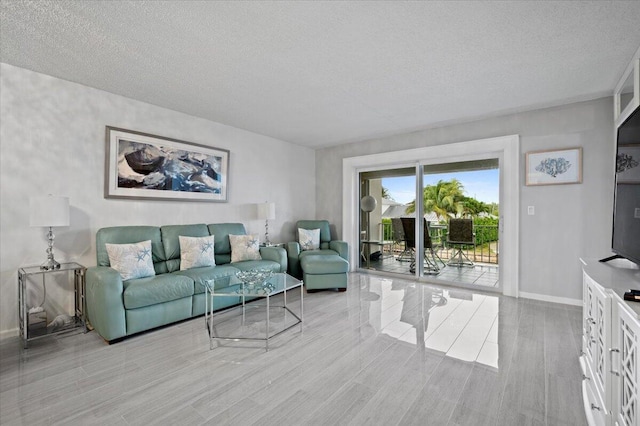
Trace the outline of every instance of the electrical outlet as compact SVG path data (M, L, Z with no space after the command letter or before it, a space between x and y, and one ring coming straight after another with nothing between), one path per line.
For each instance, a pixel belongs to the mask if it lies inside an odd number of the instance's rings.
M528 207L527 211L528 215L534 215L535 213L535 207L533 206L528 206Z
M640 219L640 208L635 208L634 211L634 218L639 219Z

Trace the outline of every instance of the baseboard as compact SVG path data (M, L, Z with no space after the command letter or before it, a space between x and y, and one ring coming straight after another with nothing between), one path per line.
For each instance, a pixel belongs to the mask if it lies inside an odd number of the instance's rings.
M584 302L580 299L575 299L559 297L533 293L524 292L520 291L519 294L520 297L530 299L548 302L554 303L565 304L575 306L582 306Z
M15 328L13 329L12 329L0 331L0 340L3 340L7 338L19 336L19 328Z

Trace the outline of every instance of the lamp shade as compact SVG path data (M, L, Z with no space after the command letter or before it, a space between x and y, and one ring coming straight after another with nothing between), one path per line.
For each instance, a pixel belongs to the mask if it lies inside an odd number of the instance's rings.
M35 227L69 226L69 201L68 197L50 196L39 196L31 197L29 201L30 207L30 226Z
M275 219L275 203L266 202L266 203L257 204L257 211L258 219L271 220Z
M368 195L361 198L361 209L365 212L369 213L375 209L377 204L377 200L372 196Z

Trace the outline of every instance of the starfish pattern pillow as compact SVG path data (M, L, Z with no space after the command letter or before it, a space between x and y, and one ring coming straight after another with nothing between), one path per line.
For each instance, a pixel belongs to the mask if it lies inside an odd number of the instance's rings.
M229 235L231 250L231 263L248 260L261 260L261 256L259 250L259 239L257 235Z
M299 242L302 251L313 250L317 250L320 246L320 229L308 229L298 228Z
M152 259L152 254L151 239L146 241L130 244L105 244L111 267L119 272L124 281L136 278L141 278L155 275L155 272Z
M185 270L197 267L211 266L215 266L214 243L214 236L198 237L179 236L179 240L181 256L180 270Z

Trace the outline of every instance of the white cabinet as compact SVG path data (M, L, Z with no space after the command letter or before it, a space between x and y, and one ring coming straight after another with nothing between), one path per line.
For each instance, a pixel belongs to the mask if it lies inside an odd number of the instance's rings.
M624 301L623 294L630 289L640 289L640 269L629 262L623 261L604 264L597 261L583 261L583 325L582 354L580 358L580 364L583 374L583 395L585 412L589 425L608 426L640 426L639 364L638 357L640 342L640 303Z
M616 345L612 350L612 373L616 384L612 402L612 415L616 425L623 426L640 425L638 391L638 346L640 342L640 325L636 315L632 314L625 305L618 303L616 307L615 328Z
M611 308L612 304L611 297L604 289L585 273L583 280L583 345L582 349L584 361L581 365L583 365L583 373L586 387L589 397L585 397L585 408L592 412L586 416L601 420L593 423L599 425L607 425L611 424L609 415L611 403L609 398L611 385L609 348L611 348Z

